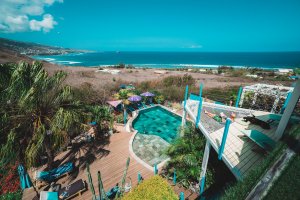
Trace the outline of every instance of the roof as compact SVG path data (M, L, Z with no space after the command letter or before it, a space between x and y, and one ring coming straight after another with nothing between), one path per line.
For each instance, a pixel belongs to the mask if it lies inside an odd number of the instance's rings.
M123 101L119 100L114 100L116 101L107 101L107 103L114 107L116 107Z

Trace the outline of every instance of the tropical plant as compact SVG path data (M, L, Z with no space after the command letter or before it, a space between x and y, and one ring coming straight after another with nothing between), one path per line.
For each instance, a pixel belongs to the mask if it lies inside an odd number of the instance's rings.
M35 62L32 65L21 61L19 64L4 64L0 65L1 76L0 81L0 117L0 132L2 141L7 141L6 148L2 148L1 155L8 154L10 150L8 143L12 143L15 151L18 146L20 149L20 158L25 158L27 167L34 166L37 162L40 155L46 153L48 160L48 167L52 168L54 153L67 143L70 138L78 133L84 128L83 124L94 117L96 121L101 121L103 116L99 115L105 108L89 106L85 105L74 97L71 87L63 84L67 74L63 72L58 72L51 76L44 70L41 63Z
M199 131L191 125L184 129L184 133L183 137L178 138L166 151L166 152L170 159L166 168L171 177L176 168L177 177L179 182L181 182L184 186L188 187L191 182L198 182L200 177L201 167L204 150L205 144L205 139ZM212 182L212 173L210 169L207 169L206 180L207 185L210 185Z

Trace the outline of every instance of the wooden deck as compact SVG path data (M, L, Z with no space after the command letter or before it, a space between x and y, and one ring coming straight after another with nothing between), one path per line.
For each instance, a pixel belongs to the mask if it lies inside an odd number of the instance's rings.
M55 160L64 160L63 163L69 160L76 160L75 165L79 168L75 174L68 177L63 177L56 182L62 184L62 187L71 183L79 179L84 179L88 184L88 180L84 162L90 160L94 160L90 165L90 170L92 177L94 186L97 194L98 188L97 170L101 172L104 189L107 190L115 185L120 182L123 176L123 172L125 168L127 158L130 157L130 164L128 170L127 177L131 179L134 187L137 183L137 176L139 171L141 173L142 177L146 179L153 175L153 172L149 170L132 158L129 153L129 142L131 135L130 133L126 133L123 127L119 126L115 128L120 132L111 136L107 145L99 148L95 148L83 147L75 153L70 153L70 150L62 153L57 156ZM74 200L79 199L92 199L92 194L90 188L81 195L73 198ZM34 195L34 191L32 192L25 192L23 196L23 200L31 200Z
M127 158L130 157L130 164L128 170L126 182L128 182L130 176L133 187L137 185L137 178L139 171L144 179L146 179L153 176L153 172L136 161L129 153L129 141L132 135L133 134L125 132L124 126L117 126L116 129L120 132L111 136L106 145L99 145L99 147L95 146L91 147L85 146L81 148L76 152L66 151L58 155L58 156L54 159L63 163L70 161L76 161L75 164L78 168L72 175L64 177L58 180L57 183L62 184L62 187L67 185L79 179L84 179L88 184L88 180L85 167L85 162L90 161L90 169L96 194L98 194L97 170L101 172L104 189L107 190L111 188L121 181ZM174 189L178 196L180 192L184 192L187 199L196 199L197 195L193 194L186 189L175 186ZM92 194L87 183L88 191L83 192L81 196L77 196L71 199L89 200L92 199ZM32 188L24 191L22 200L32 200L36 193ZM38 191L47 190L47 188L42 188ZM32 176L32 174L28 173Z
M228 167L238 179L242 179L252 169L260 163L265 156L261 148L254 142L249 138L245 137L241 139L241 136L245 136L242 131L251 130L256 130L266 135L275 141L278 141L274 134L276 130L278 124L276 123L271 124L271 129L267 130L263 129L259 126L248 123L242 121L242 118L236 118L234 122L230 125L225 147L223 155L223 159L225 163ZM213 126L215 120L206 117L202 110L199 126L201 130L205 136L210 142L213 148L218 152L221 144L224 131L224 126L218 126L220 125ZM187 106L187 110L192 119L196 120L195 119L197 115L197 110L198 106L192 101L188 101ZM258 111L252 111L248 110L258 118L261 118L266 121L266 117L269 113ZM219 112L223 106L216 105ZM233 107L232 110L233 112L237 112L239 110ZM204 104L203 107L210 107L210 104Z

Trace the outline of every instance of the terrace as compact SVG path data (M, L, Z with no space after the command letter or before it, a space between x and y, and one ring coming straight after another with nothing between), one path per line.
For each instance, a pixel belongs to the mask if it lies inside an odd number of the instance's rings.
M262 120L267 121L269 118L270 113L226 106L204 102L202 106L201 116L199 126L202 132L216 152L219 152L225 127L225 123L219 123L205 114L204 109L215 114L222 112L229 117L230 112L234 112L237 116L234 121L230 125L223 155L223 159L225 163L233 173L237 179L242 179L253 167L257 166L264 157L264 152L260 150L256 143L248 138L244 137L244 131L252 130L256 130L266 135L274 141L278 140L274 134L277 128L279 120L271 123L271 128L267 130L261 128L261 127L242 120L245 117L253 114L258 118ZM193 120L196 120L198 108L198 101L192 100L187 100L186 111Z

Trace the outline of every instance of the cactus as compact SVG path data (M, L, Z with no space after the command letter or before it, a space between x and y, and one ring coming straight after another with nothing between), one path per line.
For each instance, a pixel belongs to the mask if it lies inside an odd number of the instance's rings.
M99 170L98 173L98 187L100 200L105 199L105 200L108 199L104 190L102 181L101 176L101 174Z
M88 178L89 185L92 193L92 200L97 200L94 187L92 180L92 178L90 172L89 164L87 162L86 165L86 170Z
M130 162L130 158L128 157L127 159L126 166L124 171L122 180L121 181L121 186L119 191L117 195L117 198L123 195L125 185L127 173Z

